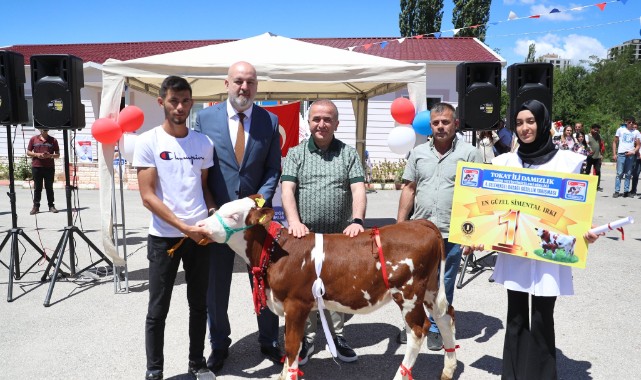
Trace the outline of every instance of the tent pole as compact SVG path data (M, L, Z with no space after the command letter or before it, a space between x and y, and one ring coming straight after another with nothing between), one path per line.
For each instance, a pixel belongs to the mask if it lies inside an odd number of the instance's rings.
M356 120L356 149L361 159L361 163L365 171L366 130L367 132L367 120L368 100L365 96L361 96L358 98L352 100L352 104Z

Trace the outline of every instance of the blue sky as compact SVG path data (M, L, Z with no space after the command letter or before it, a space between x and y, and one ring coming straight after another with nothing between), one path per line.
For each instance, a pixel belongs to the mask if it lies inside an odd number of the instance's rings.
M400 0L323 0L319 2L294 0L264 1L247 0L241 1L184 1L112 0L108 1L92 0L4 0L1 8L3 16L0 31L0 47L18 44L55 44L78 43L244 38L268 32L288 37L399 37L398 19ZM566 2L551 0L493 0L489 22L499 22L488 29L486 42L492 49L498 49L509 64L524 61L530 42L537 43L537 54L552 53L577 61L593 55L605 57L608 48L634 38L641 38L641 0L614 1L608 0ZM443 36L452 36L451 12L453 7L453 0L444 0ZM511 10L519 17L541 14L542 18L507 21ZM605 1L606 5L603 11L593 5ZM560 9L559 13L549 14L553 8ZM569 9L590 5L574 12Z

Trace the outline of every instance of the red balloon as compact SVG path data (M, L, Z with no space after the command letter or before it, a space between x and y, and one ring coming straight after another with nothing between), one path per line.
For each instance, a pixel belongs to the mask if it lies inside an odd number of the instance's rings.
M118 123L123 132L133 132L140 128L144 121L144 113L140 108L136 106L131 105L124 108L120 113L118 119Z
M98 141L104 144L115 144L120 138L123 132L120 126L113 120L109 118L101 118L96 120L95 120L91 128L91 132L93 137Z
M411 124L415 116L415 107L409 99L405 98L397 98L392 102L390 112L395 121L401 124Z

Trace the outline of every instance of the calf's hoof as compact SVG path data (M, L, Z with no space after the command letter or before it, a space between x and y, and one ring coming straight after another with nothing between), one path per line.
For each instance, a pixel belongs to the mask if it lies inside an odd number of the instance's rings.
M451 380L454 378L451 375L447 375L444 371L441 375L440 380Z

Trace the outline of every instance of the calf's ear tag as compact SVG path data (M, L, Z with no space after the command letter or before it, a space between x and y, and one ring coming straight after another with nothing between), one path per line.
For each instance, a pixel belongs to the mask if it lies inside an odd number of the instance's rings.
M265 215L264 215L259 219L259 223L262 224L263 224L267 216Z
M263 207L265 203L265 199L263 198L257 198L256 197L255 202L258 208L262 208Z

